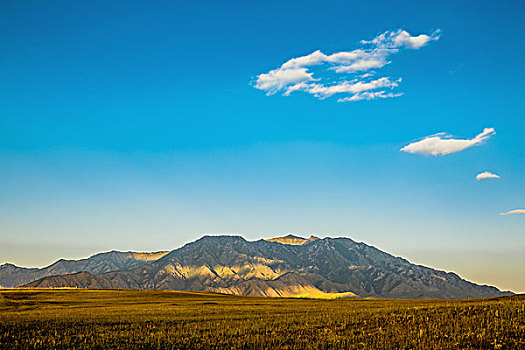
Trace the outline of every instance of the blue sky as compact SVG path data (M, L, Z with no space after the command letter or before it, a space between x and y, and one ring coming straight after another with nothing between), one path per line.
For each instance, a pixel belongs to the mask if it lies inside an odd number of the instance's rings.
M0 261L39 267L62 257L75 259L103 250L169 250L204 234L235 233L253 240L288 233L351 237L421 264L458 272L462 277L516 291L525 291L525 260L525 215L498 215L506 211L525 208L525 102L523 94L525 42L523 17L525 6L521 1L446 1L430 3L377 1L354 3L341 1L187 2L92 1L87 3L64 1L4 1L0 6L0 234ZM430 35L440 29L439 38L416 50L402 49L388 57L389 63L377 69L375 77L402 78L394 91L403 96L341 103L335 95L322 100L304 91L269 95L255 87L258 77L280 67L284 62L320 50L327 55L355 50L384 32L404 30L413 36ZM472 139L486 128L494 128L496 132L480 144L452 154L437 156L399 152L402 147L442 131L459 139ZM501 178L476 181L475 176L482 171L493 171ZM311 66L314 77L321 77L323 66Z

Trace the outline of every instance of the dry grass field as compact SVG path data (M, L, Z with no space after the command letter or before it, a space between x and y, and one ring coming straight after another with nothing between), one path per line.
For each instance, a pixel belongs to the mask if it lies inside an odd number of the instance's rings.
M0 293L0 349L270 349L488 349L525 349L525 296L473 300L412 300L344 299L332 300L260 298L200 293L161 291L49 289L2 289Z

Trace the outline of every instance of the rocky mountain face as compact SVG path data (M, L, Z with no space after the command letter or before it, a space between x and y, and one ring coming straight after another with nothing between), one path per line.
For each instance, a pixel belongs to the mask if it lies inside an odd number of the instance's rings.
M258 296L309 297L329 298L344 297L419 298L472 298L496 296L510 294L489 286L481 286L462 279L457 275L413 264L402 258L393 256L368 245L345 238L303 239L303 244L298 244L295 236L292 244L271 240L247 241L239 236L207 236L173 251L157 260L126 270L106 272L90 277L91 285L97 284L104 288L166 289L173 290L208 291ZM76 275L64 275L61 280L46 278L26 285L34 287L72 286L86 288Z
M109 252L97 254L86 259L76 260L66 260L62 259L46 267L40 269L36 268L24 268L9 264L0 265L0 286L5 287L17 287L48 276L54 276L79 272L89 272L93 274L98 274L111 271L129 270L134 268L156 260L169 253L169 251L145 253L111 251Z
M295 245L301 245L307 242L319 239L318 237L312 235L307 239L290 234L286 236L282 237L278 237L269 239L266 239L266 241L273 242L278 242L276 243Z

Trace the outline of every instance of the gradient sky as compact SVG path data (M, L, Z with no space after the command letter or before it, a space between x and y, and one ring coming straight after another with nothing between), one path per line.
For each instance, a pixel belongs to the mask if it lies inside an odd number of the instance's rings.
M0 261L25 266L44 266L60 258L79 258L110 249L148 251L176 248L205 234L240 234L251 241L292 232L299 235L344 236L373 245L414 262L454 272L469 280L525 293L525 214L498 215L525 206L525 120L524 115L525 5L524 1L365 1L208 1L5 1L0 4L0 242ZM258 76L280 67L286 61L320 50L327 55L361 48L360 40L371 40L382 33L402 29L414 36L440 31L439 38L416 50L401 50L387 59L392 62L377 70L377 77L403 78L395 90L403 96L339 103L337 96L320 99L304 91L269 95L255 87ZM401 147L443 131L455 138L472 139L486 128L494 128L496 133L477 145L455 153L437 156L400 152ZM501 178L477 181L475 176L484 171L496 172Z

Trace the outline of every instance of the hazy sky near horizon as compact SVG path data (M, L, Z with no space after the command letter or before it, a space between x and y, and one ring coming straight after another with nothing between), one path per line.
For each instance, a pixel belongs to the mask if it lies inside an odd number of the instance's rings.
M26 266L42 266L61 258L76 258L111 249L149 251L176 248L205 234L239 234L251 240L286 234L350 237L418 263L457 272L464 278L525 293L525 214L519 209L525 209L525 101L524 97L525 5L522 1L360 2L332 1L187 1L87 1L7 1L0 3L0 242L0 261Z

